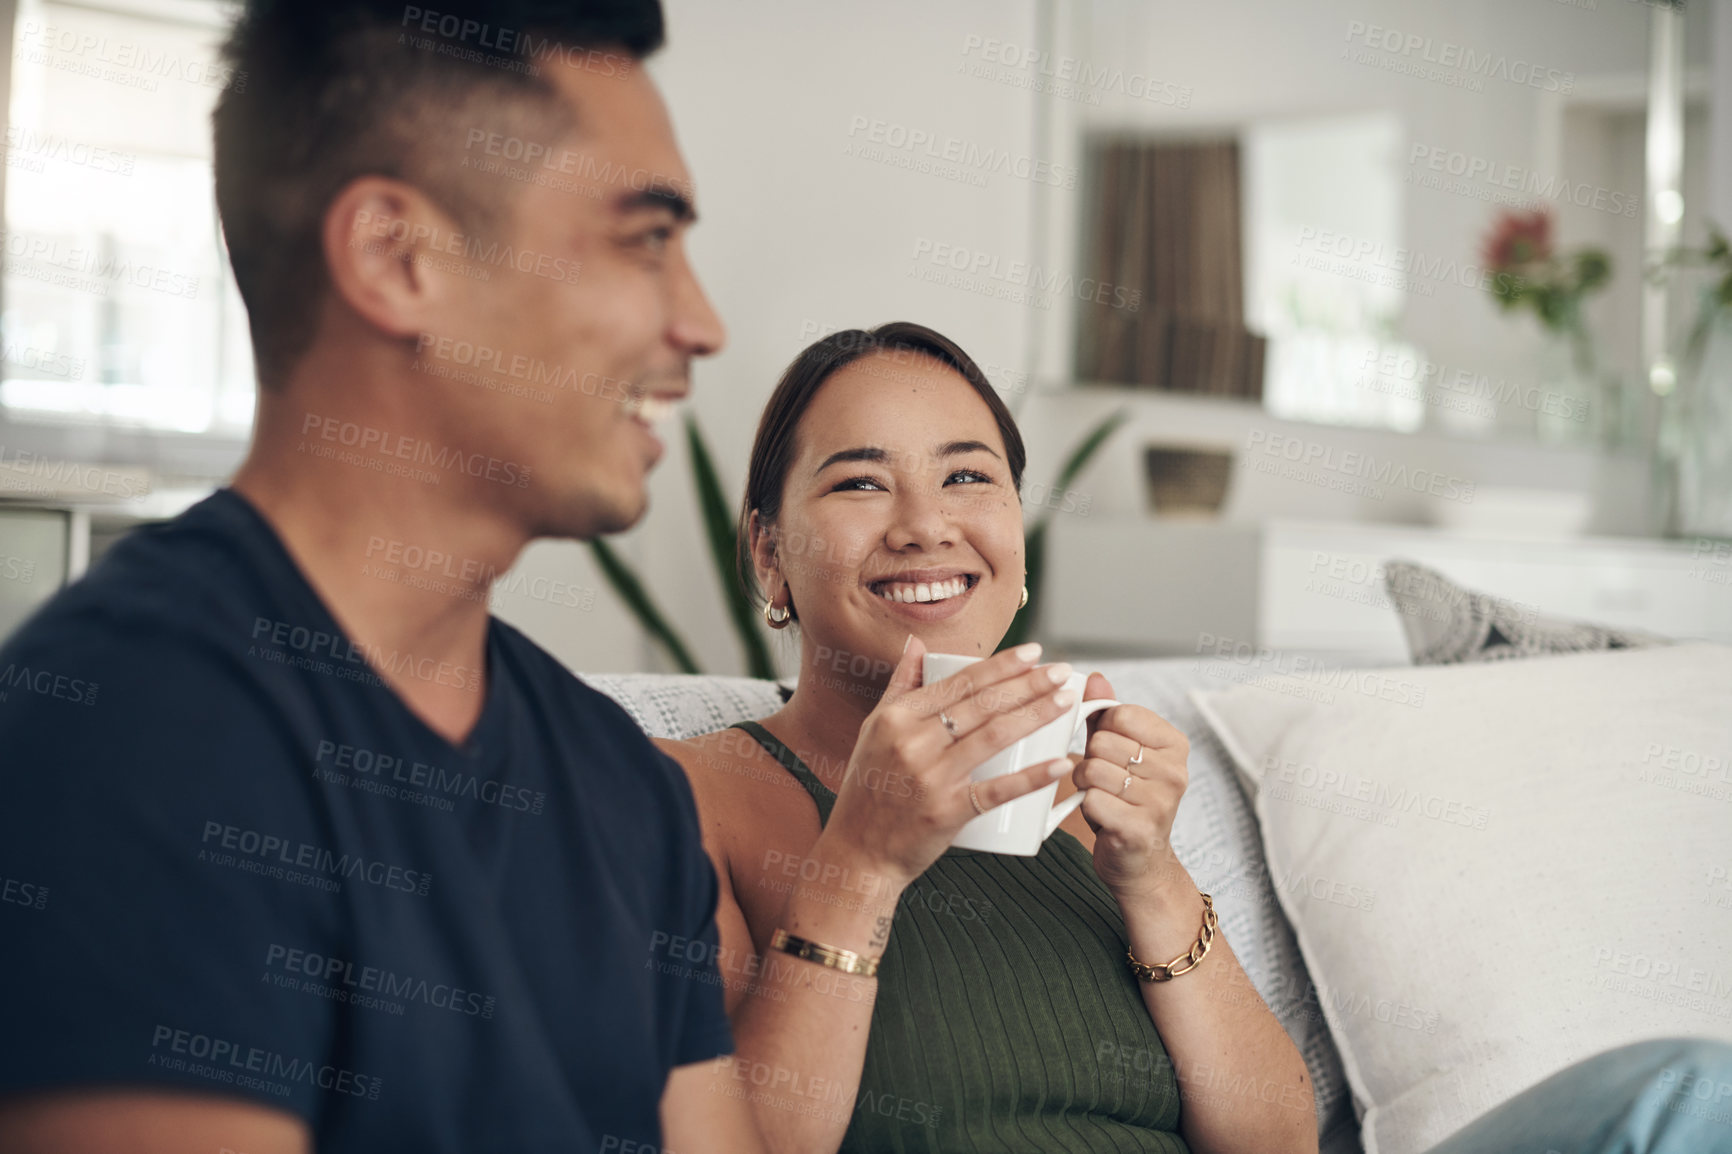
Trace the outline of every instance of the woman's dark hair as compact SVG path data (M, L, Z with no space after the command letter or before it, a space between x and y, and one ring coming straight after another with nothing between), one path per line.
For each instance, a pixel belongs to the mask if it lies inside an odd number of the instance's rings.
M952 340L925 326L910 322L891 322L870 330L850 329L828 334L799 353L784 371L763 412L753 445L738 530L738 573L749 598L760 600L751 550L750 527L754 511L762 528L772 527L778 519L786 479L797 449L795 435L798 423L822 385L839 369L874 353L897 359L930 358L957 371L980 396L991 412L1003 441L1014 490L1019 493L1027 455L1013 416L975 361Z

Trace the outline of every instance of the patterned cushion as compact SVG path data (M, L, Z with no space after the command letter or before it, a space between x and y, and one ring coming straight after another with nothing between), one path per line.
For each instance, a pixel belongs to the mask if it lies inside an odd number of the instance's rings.
M1541 616L1531 606L1465 589L1436 571L1410 562L1392 561L1384 566L1384 580L1391 600L1399 614L1414 666L1484 662L1544 655L1599 650L1637 648L1670 643L1667 639L1641 632Z
M1150 708L1185 732L1190 741L1189 784L1173 828L1175 850L1200 887L1213 895L1223 929L1247 975L1300 1050L1312 1076L1325 1152L1345 1154L1358 1151L1357 1131L1337 1050L1328 1031L1318 997L1274 893L1264 859L1257 825L1224 750L1187 696L1187 690L1208 683L1192 658L1101 663L1092 667L1107 676L1118 699ZM587 675L584 680L615 699L652 737L686 737L767 715L780 707L782 697L773 683L741 678L645 674Z
M780 708L783 701L775 683L751 678L652 674L584 674L582 680L616 700L645 732L653 737L683 739L725 728L739 721L764 717Z

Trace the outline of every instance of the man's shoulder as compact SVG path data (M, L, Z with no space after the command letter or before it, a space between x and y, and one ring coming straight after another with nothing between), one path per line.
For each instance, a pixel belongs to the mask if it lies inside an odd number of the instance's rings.
M587 728L599 726L630 742L654 750L647 735L631 716L615 699L591 685L519 629L497 616L491 616L490 621L501 651L511 664L511 672L516 683L534 698L539 708L561 715L574 724Z
M684 813L693 806L690 786L678 763L651 737L620 702L580 677L519 630L496 616L491 620L502 651L512 666L513 680L530 701L534 712L578 743L600 773L618 769L622 763L632 769L632 776L640 785L647 784Z
M91 635L114 647L160 646L170 637L219 634L246 625L249 607L266 602L257 555L261 542L233 495L218 493L169 521L142 526L125 535L82 577L61 590L17 630L5 645L6 651L50 641L58 645Z
M258 540L213 498L171 521L139 528L115 544L87 575L56 594L0 646L0 730L16 741L31 734L62 743L78 726L109 734L111 742L140 741L152 732L199 722L196 733L212 740L224 734L252 734L283 706L281 687L270 681L276 667L248 654L256 618L279 601L257 559Z

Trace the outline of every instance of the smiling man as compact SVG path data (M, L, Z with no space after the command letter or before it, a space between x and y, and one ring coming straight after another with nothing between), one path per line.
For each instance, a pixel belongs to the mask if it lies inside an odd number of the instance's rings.
M91 685L83 698L14 692L0 705L0 870L48 899L3 915L6 1043L0 1050L0 1148L9 1151L534 1151L757 1150L745 1103L709 1091L703 1071L732 1046L712 960L716 891L686 781L624 714L487 611L489 586L536 537L585 538L631 526L646 510L645 478L663 450L651 426L689 389L689 362L719 349L724 334L684 255L696 201L663 104L640 64L664 35L656 0L445 5L254 0L226 46L234 76L215 113L217 201L254 342L260 388L254 445L232 484L171 522L132 534L12 638L0 659ZM671 961L657 943L687 943Z

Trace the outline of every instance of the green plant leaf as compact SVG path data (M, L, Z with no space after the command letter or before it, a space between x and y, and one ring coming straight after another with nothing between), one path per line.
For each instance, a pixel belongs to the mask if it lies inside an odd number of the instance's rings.
M1130 419L1130 410L1120 409L1111 414L1086 435L1067 459L1054 486L1061 491L1067 489L1087 465L1101 446L1113 433Z
M719 477L695 416L687 413L685 423L695 486L711 558L720 583L722 596L743 649L750 676L773 681L776 675L767 647L757 625L757 618L745 589L738 579L738 526L730 514Z
M1048 509L1039 514L1025 533L1025 561L1029 602L1015 615L1002 645L1007 647L1022 643L1031 635L1040 604L1040 595L1043 583L1047 532L1054 511ZM1130 410L1122 409L1110 414L1086 434L1066 459L1053 488L1064 492L1082 472L1107 440L1131 418Z
M654 603L646 588L630 566L603 539L593 539L588 542L606 580L652 638L662 644L682 672L697 675L702 672L679 637Z

